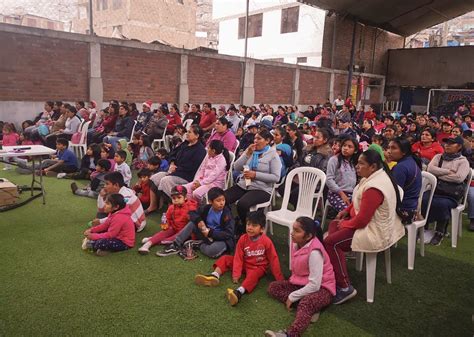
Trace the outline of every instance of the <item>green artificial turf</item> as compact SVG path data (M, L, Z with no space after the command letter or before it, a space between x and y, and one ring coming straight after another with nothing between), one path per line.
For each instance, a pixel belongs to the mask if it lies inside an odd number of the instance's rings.
M71 181L45 177L47 205L43 205L40 198L22 207L0 214L0 336L89 335L151 335L190 336L263 335L264 330L286 328L295 315L286 311L283 305L268 296L265 291L272 278L262 279L253 294L244 297L237 307L230 307L224 296L226 288L232 286L229 275L225 275L220 286L216 288L197 287L193 282L195 273L210 272L213 261L202 256L192 261L184 261L176 256L161 258L154 255L140 256L135 249L101 258L81 250L82 233L95 212L95 200L73 196L69 187ZM386 284L383 257L379 257L374 304L365 302L365 272L355 272L353 260L349 262L349 271L359 295L347 304L332 306L323 312L318 322L310 326L305 335L314 336L472 336L474 300L472 288L474 284L474 233L468 232L465 227L457 249L450 248L450 239L445 239L440 247L427 246L424 259L417 253L414 271L407 271L407 251L405 238L392 252L392 285ZM286 231L276 224L274 239L284 271L288 276L287 260ZM137 243L159 230L160 213L150 216L145 231L137 235ZM21 176L11 171L1 171L0 176L20 185L30 183L30 176Z

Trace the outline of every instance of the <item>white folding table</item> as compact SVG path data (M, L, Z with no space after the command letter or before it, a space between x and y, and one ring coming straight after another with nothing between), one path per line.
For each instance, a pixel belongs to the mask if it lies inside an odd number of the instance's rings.
M42 172L41 167L43 156L56 154L56 150L46 147L42 145L28 145L26 146L4 146L2 150L0 150L0 159L3 159L13 157L20 157L27 156L31 158L32 164L32 173L31 194L32 197L33 195L35 184L39 185L41 192L43 200L43 204L45 204L45 192L43 184L43 176ZM36 172L36 168L35 163L37 159L39 163L39 180L37 180Z

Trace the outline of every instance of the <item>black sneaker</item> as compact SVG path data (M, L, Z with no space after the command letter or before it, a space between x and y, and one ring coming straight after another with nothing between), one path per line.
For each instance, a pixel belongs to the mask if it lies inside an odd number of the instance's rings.
M341 304L347 301L357 295L357 293L356 288L355 290L351 284L347 290L343 290L340 288L337 289L336 294L333 300L333 304Z
M439 232L436 232L430 242L431 245L438 246L440 245L444 237L443 233Z
M76 183L74 182L72 183L71 184L71 189L73 194L75 194L78 189L78 187Z
M187 240L183 245L184 247L188 247L189 244L191 246L193 250L197 250L203 242L203 240Z
M240 300L242 296L242 295L239 291L228 288L226 291L226 296L231 306L233 306L237 305Z
M163 249L163 250L156 253L157 256L164 257L178 254L180 250L173 242L172 244L171 244Z

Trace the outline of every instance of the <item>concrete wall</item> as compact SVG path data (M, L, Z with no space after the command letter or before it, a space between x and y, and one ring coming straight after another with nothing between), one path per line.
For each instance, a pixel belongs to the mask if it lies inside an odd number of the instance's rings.
M451 47L408 49L398 49L389 51L389 62L387 76L387 86L415 86L437 88L449 87L456 88L465 88L467 83L474 83L474 46L465 46L461 47Z
M95 100L101 104L113 99L139 103L149 99L156 103L163 102L184 104L185 102L202 103L207 101L216 104L243 103L247 105L260 103L314 105L345 92L347 77L346 71L278 63L260 60L248 59L246 64L243 58L203 53L157 45L77 34L0 24L0 113L0 120L19 121L30 119L42 109L45 100L59 100L69 102ZM371 95L366 103L381 103L383 91L379 90ZM384 81L384 76L354 73L355 78L363 77L366 84L371 78Z

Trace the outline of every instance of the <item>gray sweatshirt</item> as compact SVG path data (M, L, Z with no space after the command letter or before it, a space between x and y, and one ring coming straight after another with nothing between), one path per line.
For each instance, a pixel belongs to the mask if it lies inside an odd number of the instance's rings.
M329 160L327 166L327 177L326 184L330 192L336 193L343 192L352 192L357 183L357 177L356 173L355 168L346 161L341 162L341 167L337 168L338 164L338 155L333 155Z
M242 173L237 185L245 190L261 190L271 194L274 184L280 180L281 168L281 162L279 156L276 151L275 147L271 147L270 149L261 155L256 171L256 176L248 187L246 185ZM236 171L243 172L243 166L246 165L250 166L252 156L248 157L245 152L234 162L234 168Z

